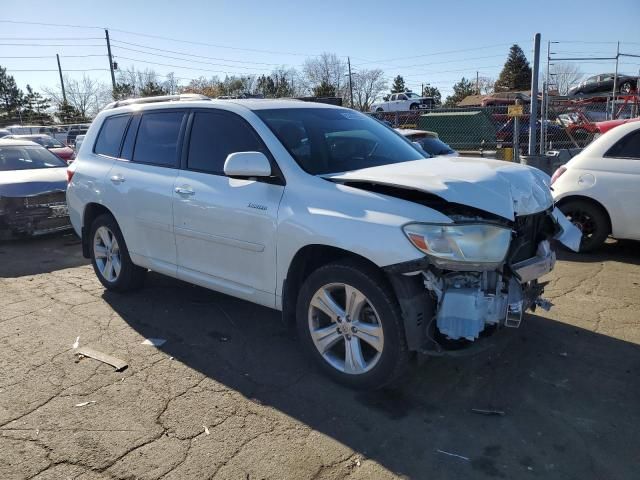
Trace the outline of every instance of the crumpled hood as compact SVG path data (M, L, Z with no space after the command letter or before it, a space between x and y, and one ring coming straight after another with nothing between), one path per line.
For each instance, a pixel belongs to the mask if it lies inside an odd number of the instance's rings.
M66 191L67 184L66 169L62 168L51 168L20 170L4 171L0 172L0 197L23 197L34 196L53 191Z
M526 215L539 212L549 208L553 202L549 186L550 177L538 169L513 163L482 158L439 156L427 159L374 167L335 174L323 175L329 179L347 182L362 181L398 187L403 187L426 192L439 196L447 201L467 205L513 220L516 215Z

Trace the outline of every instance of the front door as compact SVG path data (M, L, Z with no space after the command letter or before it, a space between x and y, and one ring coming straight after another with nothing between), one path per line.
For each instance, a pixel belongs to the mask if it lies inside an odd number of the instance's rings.
M226 177L223 172L224 162L230 153L245 151L260 151L270 156L258 135L246 121L237 115L226 111L209 109L194 112L187 151L186 163L180 171L175 183L173 209L178 261L178 276L185 280L271 307L275 306L276 274L276 236L278 208L285 188L279 178L246 180Z

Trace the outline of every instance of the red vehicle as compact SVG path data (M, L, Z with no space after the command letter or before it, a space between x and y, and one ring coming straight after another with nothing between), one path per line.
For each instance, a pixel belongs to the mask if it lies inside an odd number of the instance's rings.
M598 130L598 133L602 134L615 127L624 124L637 121L640 121L640 117L635 118L627 119L617 119L599 122L595 124Z
M28 140L39 144L60 158L70 164L74 160L76 155L74 150L70 147L63 144L51 136L42 134L35 134L33 135L12 135L4 137L6 139L15 139Z

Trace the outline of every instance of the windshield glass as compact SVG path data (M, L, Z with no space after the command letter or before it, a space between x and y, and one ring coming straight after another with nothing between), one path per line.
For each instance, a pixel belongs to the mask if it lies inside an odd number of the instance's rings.
M341 172L426 158L425 155L404 138L385 125L361 113L345 109L331 108L293 108L289 109L257 110L255 112L278 138L296 161L306 171L313 175Z
M420 144L425 151L431 155L448 155L456 152L448 145L439 139L434 137L425 137L415 141Z
M68 166L65 162L44 148L39 146L0 146L0 171L21 170L46 168L63 167Z
M36 142L46 148L64 148L64 145L59 141L51 137L34 136L32 137L24 137L25 139Z

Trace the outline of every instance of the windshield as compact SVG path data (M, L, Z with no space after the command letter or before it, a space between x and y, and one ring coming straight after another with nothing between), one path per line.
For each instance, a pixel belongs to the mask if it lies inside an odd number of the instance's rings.
M68 165L52 153L40 146L0 146L0 171L21 170L61 167L65 167Z
M33 141L41 145L46 148L64 148L64 145L59 141L51 137L35 136L31 137L22 137L28 140Z
M408 141L388 127L367 116L355 111L335 108L293 108L288 109L257 110L255 112L278 138L296 161L306 171L313 175L341 172L427 158Z
M456 152L448 145L439 139L434 137L425 137L415 141L419 143L424 150L431 155L450 155Z

